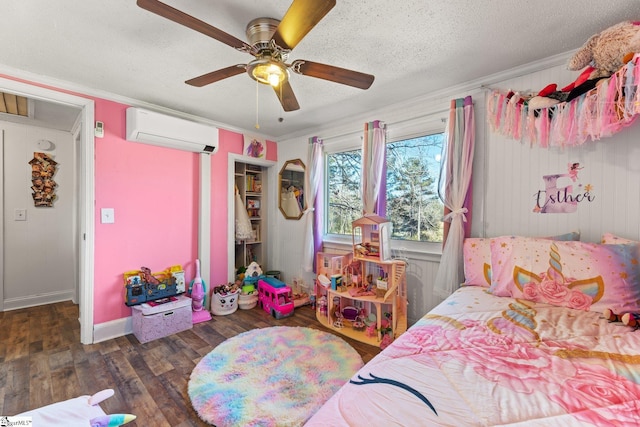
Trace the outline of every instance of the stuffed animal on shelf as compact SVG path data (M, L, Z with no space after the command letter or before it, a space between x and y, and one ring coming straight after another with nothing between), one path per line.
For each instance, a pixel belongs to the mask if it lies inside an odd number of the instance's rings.
M262 270L257 262L251 262L247 267L245 273L245 277L258 277L262 275L263 274Z
M590 76L591 78L604 77L608 77L620 69L624 63L623 61L626 55L632 52L640 52L640 22L624 21L606 29L598 34L593 35L569 60L567 68L574 71L580 70L590 65L594 67L595 71Z

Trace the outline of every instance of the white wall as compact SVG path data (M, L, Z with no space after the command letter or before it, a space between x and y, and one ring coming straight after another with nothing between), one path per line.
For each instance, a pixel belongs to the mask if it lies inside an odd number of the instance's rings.
M387 122L389 135L401 126L446 115L450 100L468 95L473 96L476 124L476 147L474 159L472 236L490 236L509 234L533 236L543 236L579 230L584 241L599 241L602 232L610 232L640 241L640 124L635 124L610 138L595 142L588 142L579 148L553 149L532 148L492 132L487 124L485 98L491 88L502 90L538 91L553 82L561 88L575 79L578 73L564 70L568 54L495 75L460 87L446 89L439 93L414 99L402 105L389 106L386 110L372 112L368 117L355 117L335 125L329 124L306 135L279 142L279 166L288 159L306 156L307 137L318 136L330 144L335 135L361 131L365 122L377 119ZM568 214L541 214L533 212L535 192L545 188L541 176L549 174L566 173L568 162L578 162L585 168L580 171L580 182L593 184L594 202L579 204L577 212ZM433 297L432 292L439 261L439 254L396 245L392 254L408 259L408 321L413 323L437 304L438 299ZM302 226L285 224L281 220L274 235L279 253L276 257L286 277L300 271L301 255L297 242L302 240ZM327 250L349 250L347 245L331 244ZM305 276L310 281L314 275Z
M0 121L0 127L4 132L4 255L4 309L11 309L52 302L72 299L74 295L74 219L75 215L74 204L74 152L73 139L70 133ZM47 152L59 163L54 179L58 184L56 191L57 198L52 208L34 207L31 186L31 167L29 163L37 149L36 144L39 139L51 140L55 145L55 150ZM14 221L15 209L27 209L26 221Z
M436 131L444 130L444 119L450 99L447 95L423 102L415 106L396 111L392 109L388 112L372 113L371 117L355 119L347 125L324 130L309 135L278 142L278 171L286 160L301 158L308 166L308 136L316 135L322 138L327 150L336 145L342 146L348 140L360 140L364 122L380 119L386 122L389 136L410 134L417 128L434 130L433 125L440 126ZM417 251L409 245L394 242L392 253L394 257L405 259L408 263L407 269L408 321L411 325L437 304L437 299L432 296L432 285L435 280L440 257L438 252L440 245L436 244L427 251ZM277 209L277 200L274 199L277 230L271 234L276 240L276 253L272 259L275 267L282 271L286 282L293 277L302 277L309 286L313 285L314 274L302 271L302 256L305 216L299 221L286 220ZM351 236L343 242L325 242L324 251L339 253L351 250Z
M484 145L487 157L477 159L485 166L486 185L474 187L474 200L482 200L485 220L474 223L473 229L474 235L495 236L509 234L540 236L564 233L579 229L583 241L599 242L603 232L613 232L619 235L636 240L640 238L640 147L640 126L636 123L609 138L604 138L599 141L588 141L579 147L545 149L526 145L492 132L486 132ZM578 185L592 184L593 201L579 203L576 212L565 214L542 214L533 212L535 192L544 190L543 175L567 173L567 164L580 162L579 181L573 184L575 193L580 192ZM504 90L539 90L550 83L557 83L560 88L573 80L576 76L575 72L566 71L563 66L556 66L540 72L505 81L498 86Z

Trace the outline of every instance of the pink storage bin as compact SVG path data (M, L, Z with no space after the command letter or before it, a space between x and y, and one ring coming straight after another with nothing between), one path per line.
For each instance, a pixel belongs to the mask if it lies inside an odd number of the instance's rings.
M193 324L192 321L191 298L182 295L178 295L174 301L163 304L152 306L146 303L132 307L133 329L135 336L141 343L145 343L160 338L192 328Z

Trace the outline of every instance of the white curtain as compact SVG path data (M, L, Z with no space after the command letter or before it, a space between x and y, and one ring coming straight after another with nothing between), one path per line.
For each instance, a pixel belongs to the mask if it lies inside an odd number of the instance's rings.
M317 137L313 137L309 139L309 151L305 187L305 194L307 198L307 209L305 212L305 229L303 253L303 268L305 272L310 272L314 271L314 263L317 252L321 250L322 244L323 205L322 198L321 185L324 179L324 150L322 141Z
M234 209L235 213L235 236L236 240L244 240L248 239L252 237L252 229L251 222L249 218L248 214L241 197L237 188L235 190L235 205Z
M361 180L362 196L364 215L374 214L379 191L384 169L384 165L386 145L385 124L377 120L365 124L362 155L362 173Z
M445 232L443 253L441 259L434 286L434 295L442 300L455 291L464 280L463 259L462 249L465 236L465 228L464 224L467 220L465 201L471 180L475 137L475 128L473 104L471 96L461 99L452 100L446 132L446 146L443 150L443 165L440 177L439 190L440 196L445 206Z

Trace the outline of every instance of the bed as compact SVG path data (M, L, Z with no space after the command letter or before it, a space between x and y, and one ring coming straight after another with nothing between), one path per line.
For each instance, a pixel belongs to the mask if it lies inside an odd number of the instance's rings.
M640 424L640 330L603 318L604 306L616 313L638 311L640 298L639 245L613 236L601 243L568 242L509 236L486 240L483 257L490 256L485 262L471 262L471 248L465 248L465 275L468 283L423 317L361 369L308 421L307 426L604 426L634 426ZM477 281L469 279L471 265L478 268Z

